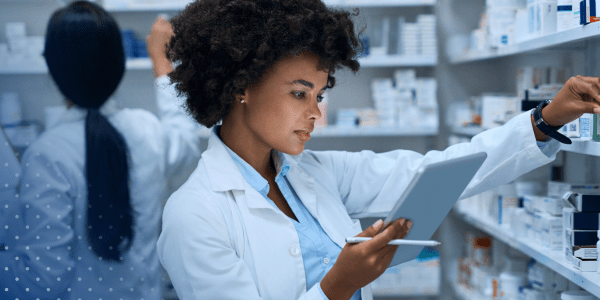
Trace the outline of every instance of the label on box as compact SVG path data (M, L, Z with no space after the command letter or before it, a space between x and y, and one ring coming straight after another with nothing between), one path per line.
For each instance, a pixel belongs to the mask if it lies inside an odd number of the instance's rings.
M596 272L597 270L597 261L595 260L583 260L579 258L575 257L572 258L572 263L575 268L583 272Z
M575 257L582 259L597 259L598 257L597 247L573 247L573 251L572 255Z

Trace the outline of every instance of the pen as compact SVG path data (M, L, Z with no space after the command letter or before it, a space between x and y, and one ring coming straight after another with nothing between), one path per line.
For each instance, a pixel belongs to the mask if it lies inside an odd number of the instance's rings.
M391 245L405 245L426 246L430 246L432 247L440 245L441 243L437 241L431 240L409 240L399 239L395 239L390 241L388 244ZM370 237L347 237L346 240L347 243L358 243L367 241L371 239Z

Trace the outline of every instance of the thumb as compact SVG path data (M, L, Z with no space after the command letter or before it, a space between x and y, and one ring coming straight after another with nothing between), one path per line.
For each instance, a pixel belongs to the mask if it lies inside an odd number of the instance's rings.
M583 107L585 111L582 113L589 113L596 114L600 114L600 104L593 102L595 103L589 102L582 102L581 104Z
M384 222L380 219L379 220L369 227L362 232L355 236L358 237L372 237L378 234L381 230Z

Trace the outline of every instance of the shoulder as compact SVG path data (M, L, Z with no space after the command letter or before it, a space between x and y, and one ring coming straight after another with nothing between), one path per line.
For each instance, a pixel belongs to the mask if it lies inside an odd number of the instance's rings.
M218 217L222 215L220 211L220 203L227 200L225 194L213 191L209 181L205 167L202 160L200 160L197 167L184 184L170 196L164 208L163 219L164 222L187 222L193 219L201 218L202 219L210 219Z

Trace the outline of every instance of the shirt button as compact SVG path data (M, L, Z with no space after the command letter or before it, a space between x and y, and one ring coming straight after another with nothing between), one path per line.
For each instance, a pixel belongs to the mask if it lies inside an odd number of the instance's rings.
M326 257L323 259L323 263L325 264L329 264L330 260L328 257Z
M295 246L291 246L289 249L289 251L290 255L294 257L298 257L300 254L301 253L299 247Z

